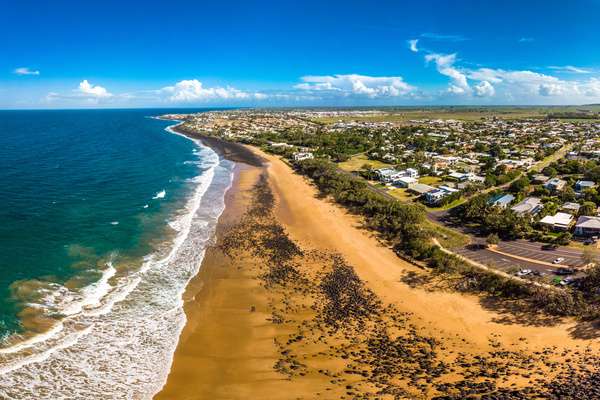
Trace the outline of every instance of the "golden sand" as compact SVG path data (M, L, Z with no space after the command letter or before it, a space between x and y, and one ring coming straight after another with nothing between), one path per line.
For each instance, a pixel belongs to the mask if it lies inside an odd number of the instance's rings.
M237 251L235 258L225 256L218 247L207 250L200 272L187 287L185 309L188 321L181 336L167 383L156 399L240 399L351 398L359 393L374 393L373 378L358 384L355 371L349 371L343 348L354 343L362 331L354 330L350 337L331 332L320 323L314 323L316 310L320 301L311 288L287 292L270 288L260 276L266 271L264 258L254 257L252 251ZM475 356L501 349L522 358L553 348L558 361L563 350L575 351L588 347L595 353L599 348L596 340L576 339L577 332L586 328L571 321L545 326L525 320L516 323L513 318L483 306L481 297L444 291L434 291L413 287L404 281L408 273L421 274L422 270L400 259L369 232L361 228L361 220L335 205L316 196L316 189L278 158L260 153L268 162L268 181L276 200L274 216L294 242L304 249L325 254L339 254L351 266L367 288L381 300L384 307L391 305L420 336L436 338L439 343L436 357L440 360L455 359L457 353ZM219 222L218 236L222 237L229 227L235 225L248 208L252 189L262 171L259 167L238 167L233 188L226 196L227 207ZM325 271L317 255L294 261L305 276L318 279ZM526 375L504 377L502 385L526 385L530 383ZM365 331L375 329L372 323L390 323L385 313L376 320L368 321ZM406 392L412 397L428 398L432 389ZM298 369L288 369L291 355L300 361ZM272 323L276 311L286 318L280 323ZM410 385L402 382L387 382L384 387ZM548 368L538 366L539 377L548 372ZM289 339L299 332L303 333L297 343ZM447 374L445 379L452 380L452 374ZM382 393L381 398L394 398Z

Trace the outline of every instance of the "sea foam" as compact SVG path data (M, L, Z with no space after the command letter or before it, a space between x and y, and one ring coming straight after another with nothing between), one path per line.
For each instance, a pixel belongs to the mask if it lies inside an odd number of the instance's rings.
M140 267L123 273L118 271L118 265L108 262L97 281L78 291L74 291L57 284L48 288L43 303L48 309L56 311L60 316L53 328L44 333L4 349L0 349L0 398L73 399L102 398L149 399L162 388L168 374L179 336L186 320L183 308L183 294L189 281L198 271L206 248L213 239L217 221L224 208L224 195L231 185L233 163L220 159L212 150L198 143L197 156L201 159L202 174L193 182L195 189L181 212L170 220L169 224L176 233L167 252L146 255ZM163 190L154 197L163 198L167 193Z

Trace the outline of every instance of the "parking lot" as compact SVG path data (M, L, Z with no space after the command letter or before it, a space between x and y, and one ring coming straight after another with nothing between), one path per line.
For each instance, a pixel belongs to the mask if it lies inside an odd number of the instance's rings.
M504 253L508 253L512 255L542 262L551 263L558 258L564 258L564 260L558 264L566 267L579 268L584 266L585 262L582 257L582 251L577 249L562 247L552 250L544 250L541 243L535 242L531 242L524 240L517 240L515 241L502 241L498 246L498 250Z
M498 246L498 250L507 254L502 254L490 250L483 246L472 245L463 247L454 251L474 261L508 272L512 272L518 269L529 269L543 273L551 276L559 267L581 268L585 263L582 258L582 251L575 249L560 247L554 250L542 250L542 244L523 240L518 240L509 242L501 242ZM522 257L531 260L539 261L552 264L551 265L547 265L520 259L515 257ZM561 256L565 260L558 264L553 264L553 261Z

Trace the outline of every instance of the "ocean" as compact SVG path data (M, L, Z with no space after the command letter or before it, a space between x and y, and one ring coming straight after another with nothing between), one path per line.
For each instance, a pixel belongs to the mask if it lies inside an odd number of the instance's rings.
M224 208L224 196L232 181L233 163L220 158L214 151L168 129L176 123L152 118L175 110L62 110L58 111L0 111L0 398L29 399L87 399L91 398L136 399L151 398L164 384L185 318L182 295L186 285L197 272L206 248L213 238L217 221Z

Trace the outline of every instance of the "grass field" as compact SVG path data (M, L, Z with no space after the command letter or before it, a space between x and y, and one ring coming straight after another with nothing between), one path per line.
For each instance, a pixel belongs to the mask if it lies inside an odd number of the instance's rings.
M472 106L440 107L423 107L419 108L415 107L381 109L381 113L357 115L343 115L332 117L315 118L314 121L327 124L344 121L387 122L404 123L410 120L433 119L453 119L467 121L476 121L485 118L497 117L503 119L545 118L549 114L556 113L586 111L600 112L600 106L593 105L591 106L560 106L552 107L548 106L514 107L478 107ZM569 119L564 122L592 121L596 120L580 119Z
M359 171L365 164L370 166L375 169L387 167L391 165L379 161L373 160L369 160L366 155L360 154L352 157L348 160L344 162L339 163L338 166L341 169L350 172Z
M433 185L441 183L443 181L440 177L428 176L424 176L419 178L419 183L427 185Z
M399 200L403 202L410 201L417 197L417 196L412 194L407 191L407 189L401 188L396 188L388 190L388 193L393 196Z

